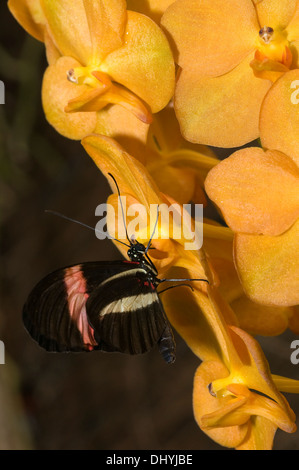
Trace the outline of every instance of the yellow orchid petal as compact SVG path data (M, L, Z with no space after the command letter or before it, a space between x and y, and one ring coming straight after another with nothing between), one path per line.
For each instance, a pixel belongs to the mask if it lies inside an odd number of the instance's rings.
M146 165L148 170L157 181L161 191L172 196L177 201L181 203L187 203L192 200L195 203L206 205L207 203L203 189L204 181L209 170L219 163L219 160L210 155L208 150L205 146L201 146L197 151L186 148L179 148L168 153L161 150L154 152L147 151L148 156Z
M90 112L99 110L107 105L107 101L101 95L106 92L105 88L98 87L96 88L92 88L88 87L84 92L75 98L69 100L67 104L64 109L65 113L69 113L81 111L90 111Z
M218 395L233 384L240 384L265 395L275 401L284 411L288 415L290 420L294 421L295 417L286 400L278 391L273 381L268 363L258 342L253 337L243 330L235 326L228 326L233 344L238 354L239 362L235 360L235 356L232 355L233 360L230 365L230 375L224 378L214 380L212 384L213 391Z
M204 221L203 228L203 233L204 239L203 248L206 252L208 261L215 273L215 280L214 282L217 287L218 291L227 304L231 304L233 300L240 297L243 293L243 289L241 285L234 265L232 253L232 247L233 235L231 231L231 237L226 236L225 229L226 228L216 225L214 231L210 229L214 226ZM239 324L238 318L234 314L234 321L229 323Z
M108 197L107 204L108 204L107 211L107 228L110 235L128 245L128 240L126 234L127 232L129 240L133 237L146 246L151 235L149 228L148 214L146 213L136 228L134 221L137 214L129 215L126 210L129 207L139 203L139 201L131 194L122 191L121 196L124 209L124 216L119 203L119 198L118 194L113 194ZM121 245L116 243L117 248L119 249L125 258L129 258L127 253L128 251L128 246ZM133 223L134 227L131 227Z
M200 423L202 430L206 429L219 428L244 425L250 420L251 413L246 413L243 408L247 400L245 397L238 397L236 398L232 398L229 400L219 408L213 412L202 416Z
M260 105L270 85L269 81L256 78L253 74L249 64L253 57L251 54L229 73L219 77L198 78L197 74L192 70L182 70L178 79L175 95L175 108L177 117L180 124L183 136L188 140L218 147L231 147L240 146L257 138L259 134L258 126Z
M281 334L290 324L294 315L294 308L290 307L271 307L258 304L252 301L245 295L234 265L232 253L232 241L229 241L204 237L204 248L208 255L210 263L215 270L219 279L219 284L218 289L221 294L230 305L234 312L240 328L252 334L269 335L269 336Z
M253 337L243 330L231 325L230 329L232 333L236 335L234 341L239 347L238 351L243 360L243 367L240 376L242 376L247 387L261 392L270 397L284 408L294 420L294 414L287 403L284 397L278 392L271 375L269 365L259 344ZM252 368L250 371L250 363L255 365L256 371ZM244 348L246 345L246 351Z
M205 175L207 174L209 170L219 163L221 161L214 157L215 156L206 155L206 149L202 145L202 151L200 151L200 148L196 151L185 148L179 149L168 153L165 158L169 163L177 167L188 167L198 171Z
M171 103L153 116L153 121L151 124L149 131L147 145L150 149L161 154L167 154L172 151L176 150L187 143L180 134L180 130L178 122L176 118L172 103ZM151 160L151 157L148 159Z
M40 41L44 41L44 31L46 23L46 19L43 11L40 4L40 0L25 0L21 2L18 0L8 0L8 7L11 12L16 19L28 33L38 40Z
M204 235L204 247L209 257L209 258L216 259L220 258L233 263L232 243L234 235L232 231L227 227L223 227L217 223L213 224L209 219L204 219L203 227Z
M233 426L244 424L253 416L261 416L273 422L275 426L280 428L286 432L293 432L296 430L296 426L285 411L273 400L269 398L250 391L242 385L238 384L232 384L226 387L233 395L230 399L223 400L222 406L213 412L203 416L201 419L202 426L207 428Z
M235 409L228 418L228 423L232 420L245 420L247 416L256 415L261 416L275 423L275 425L286 432L292 433L296 431L296 426L294 422L294 417L293 413L289 414L288 409L286 410L273 400L265 396L258 394L247 389L245 393L247 398L243 405L239 409ZM240 398L243 396L243 390L244 386L239 384L232 384L227 387L227 389Z
M272 376L275 384L280 391L287 393L299 393L299 380L296 380L281 376L273 374Z
M297 1L297 5L292 18L290 22L287 27L288 37L291 42L295 41L299 39L299 6ZM296 0L292 0L294 1Z
M49 65L51 65L55 63L61 56L61 55L47 29L45 27L44 34L44 42L46 50L46 57Z
M285 74L271 87L264 100L261 108L260 121L260 136L263 147L275 149L280 151L286 154L290 157L299 165L299 150L298 146L299 138L299 69L292 70Z
M192 200L196 203L202 203L205 201L205 197L203 191L202 192L200 200L195 201L193 197L195 193L196 187L196 181L194 173L192 170L185 169L181 170L177 168L174 168L169 165L165 164L166 165L157 165L155 169L151 170L151 164L148 169L156 183L160 189L163 193L170 194L178 202L182 204L188 201ZM174 186L174 181L176 182L175 187ZM196 193L199 194L199 191Z
M288 327L289 319L292 315L292 308L288 307L277 307L273 306L271 307L258 304L252 301L245 295L242 295L229 303L236 314L239 321L240 328L254 335L272 336L281 334Z
M194 378L193 401L193 407L195 419L200 427L202 422L202 417L209 413L212 413L218 409L221 401L215 397L211 395L208 388L210 383L221 376L224 377L228 375L228 371L224 365L220 362L210 361L202 363L197 370ZM224 428L204 429L203 430L209 437L223 446L233 448L241 444L247 434L248 427L248 423Z
M292 42L291 44L291 48L293 56L293 62L291 68L292 69L298 69L299 67L299 63L298 59L299 55L299 39L297 40ZM299 19L298 22L299 24Z
M143 160L145 157L144 146L146 142L149 126L136 117L133 113L129 112L122 106L115 104L116 105L104 107L99 114L97 112L97 123L93 133L109 136L113 138L123 146L130 155L137 157L143 164Z
M125 33L125 42L122 48L117 49L107 56L101 65L101 70L109 74L113 80L123 85L140 97L150 106L153 113L157 112L167 105L172 96L174 89L174 64L171 51L168 43L161 29L150 19L136 12L127 11L127 23Z
M256 5L256 8L259 21L261 27L266 26L272 27L274 29L284 29L288 25L292 18L294 14L296 8L297 0L263 0Z
M194 290L194 294L198 305L205 316L205 320L209 326L215 338L212 344L214 343L214 348L223 363L228 365L233 364L239 364L240 359L237 352L233 346L232 340L226 324L236 325L237 321L232 310L231 310L229 306L222 298L216 288L209 287L208 292L208 298L204 293ZM198 343L193 349L190 345L189 338L185 339L190 348L203 360L214 360L214 356L202 356L201 343ZM193 335L196 333L196 328L194 328ZM197 333L199 335L199 329Z
M127 239L124 227L126 227L129 238L133 236L141 243L147 246L149 239L153 232L152 232L148 213L147 212L140 222L140 219L137 227L135 221L135 213L131 216L125 213L125 223L124 225L122 212L119 203L119 198L118 194L112 194L107 201L108 206L107 217L107 226L109 234L128 245L128 239ZM156 249L151 251L150 256L159 272L159 276L163 277L176 258L177 258L176 245L172 240L163 240L163 242L156 240L155 236L154 236L150 245ZM140 204L139 200L130 194L122 191L121 194L123 199L124 209L128 208L134 204ZM128 258L128 247L115 242L117 247L125 258ZM155 234L160 230L160 225L157 225Z
M83 94L69 101L67 106L65 108L65 112L92 111L100 111L108 105L115 104L122 106L134 115L143 123L148 124L151 122L152 117L150 112L146 106L138 97L121 86L113 84L106 86L98 86L95 88L91 88L83 93Z
M161 111L153 116L153 121L149 129L147 145L143 152L146 157L144 161L147 169L155 180L162 192L169 195L181 204L192 202L207 205L206 198L203 189L203 182L210 168L216 165L219 161L215 156L212 150L205 146L201 145L193 145L183 139L180 132L178 123L172 106L168 106Z
M205 182L205 188L208 195L220 209L227 223L234 232L250 233L272 235L279 235L288 229L297 219L299 215L299 169L289 157L276 151L270 151L264 152L261 148L251 147L237 151L220 163L209 172Z
M162 16L165 11L175 0L148 0L144 1L136 0L127 0L127 6L128 10L132 10L143 14L153 19L157 23L159 24Z
M213 316L213 308L206 295L199 293L193 294L190 288L182 286L163 293L161 297L165 311L169 320L173 326L188 345L195 355L199 357L203 360L222 360L222 354L218 345L218 341L214 331L207 319ZM166 273L169 275L181 276L187 274L177 270ZM191 285L194 289L195 282Z
M235 257L235 261L239 276L245 292L253 301L263 304L277 306L290 306L299 304L299 287L298 280L299 256L298 258L299 248L298 244L299 236L299 220L287 231L278 237L236 234L234 247Z
M266 57L259 58L259 52L257 51L253 60L250 64L256 77L263 79L269 80L274 83L277 80L285 73L289 71L289 67L281 63ZM288 55L288 59L285 59L292 64L292 55L289 49L286 49L286 55Z
M79 95L85 92L89 92L89 86L83 85L74 88L72 83L67 80L67 71L78 66L78 62L71 58L67 57L61 57L55 64L48 67L44 75L42 90L42 98L44 111L47 119L54 128L61 134L71 139L80 139L86 135L92 133L96 125L97 117L95 112L88 112L66 113L65 109L70 99L74 99L74 95Z
M87 152L101 171L106 175L114 191L116 191L115 185L107 175L111 173L117 181L122 193L127 193L133 196L142 204L147 208L147 212L150 213L149 204L159 204L160 200L158 196L158 190L149 175L144 171L144 167L139 161L127 154L123 148L115 141L107 137L95 135L91 135L84 138L81 143Z
M98 61L96 60L103 59L108 54L114 50L122 46L126 20L127 19L126 10L126 0L83 0L87 20L89 27L92 44L93 54L93 60Z
M212 290L212 294L210 294L210 299L216 311L216 305L218 305L219 311L224 320L227 324L232 326L233 325L238 326L239 324L238 320L234 312L229 304L226 300L224 295L222 295L221 290L216 287L215 286ZM227 333L225 329L221 333L223 337L223 332ZM221 340L223 339L220 336Z
M212 2L208 0L178 0L168 8L162 18L161 23L169 34L178 52L177 62L183 68L190 68L203 75L216 76L226 73L238 65L254 48L255 37L259 28L254 7L251 1L247 0L240 2L236 0L230 0L226 1L216 0Z
M180 127L176 117L172 103L171 103L158 113L153 116L153 121L150 127L147 144L150 149L158 152L164 159L168 159L171 164L178 166L184 166L184 162L187 161L188 165L194 169L198 170L199 168L207 171L220 161L219 160L211 148L203 145L193 144L183 138L180 132ZM183 156L181 159L180 157L183 151Z
M56 45L63 56L71 56L83 65L87 65L87 61L92 55L92 46L88 22L87 21L84 5L82 0L40 0L41 5L45 14L52 36Z
M274 438L277 428L276 424L261 416L253 416L248 424L248 432L244 440L240 445L236 447L236 450L272 450L273 446L273 442Z
M145 103L144 103L134 94L123 87L119 85L112 85L103 97L104 102L106 101L107 104L118 104L122 106L129 111L134 115L142 122L146 124L150 124L152 120L152 115Z
M220 257L212 257L210 260L212 266L215 270L219 279L219 284L218 289L220 293L231 306L235 312L232 302L241 296L243 292L243 289L240 283L233 261L226 260ZM204 246L209 254L209 251L206 244Z
M204 222L203 224L203 228L204 238L207 238L216 239L218 243L218 239L228 241L232 241L234 235L230 228L217 225L218 224L212 224L210 220L209 222Z

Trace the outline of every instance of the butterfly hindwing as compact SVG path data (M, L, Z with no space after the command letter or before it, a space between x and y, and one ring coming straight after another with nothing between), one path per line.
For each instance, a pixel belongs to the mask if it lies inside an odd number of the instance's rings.
M150 350L155 344L159 343L168 324L162 305L155 287L148 279L148 274L141 266L129 271L115 275L105 281L91 293L86 305L89 319L95 331L95 337L99 344L100 349L108 351L117 351L132 354L140 354Z

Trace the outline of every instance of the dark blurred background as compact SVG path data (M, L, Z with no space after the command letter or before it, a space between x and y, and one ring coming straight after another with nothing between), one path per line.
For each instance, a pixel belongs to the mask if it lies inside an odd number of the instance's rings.
M46 208L53 209L93 226L96 222L94 212L97 205L105 201L109 193L108 184L79 143L63 138L46 122L41 106L40 90L43 72L46 66L43 46L25 33L8 11L6 2L0 2L0 79L5 83L5 104L0 106L0 178L1 270L0 339L5 343L6 365L0 365L0 449L172 449L187 449L217 450L223 448L212 442L197 426L192 415L192 389L193 377L199 361L176 334L177 360L171 367L165 364L156 350L139 357L102 353L80 354L49 354L40 349L30 338L23 327L21 317L22 307L30 290L43 276L60 267L83 261L119 259L120 255L111 242L97 240L93 232L44 212ZM260 339L273 373L299 378L299 367L290 363L290 344L294 336L287 333L277 338ZM299 449L298 432L292 435L278 431L275 440L275 449ZM299 414L299 398L293 395L287 395L290 404Z

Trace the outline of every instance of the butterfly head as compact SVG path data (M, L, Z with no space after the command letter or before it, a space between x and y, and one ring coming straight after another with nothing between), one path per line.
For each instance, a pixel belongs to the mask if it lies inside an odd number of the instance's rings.
M132 240L131 241L131 245L127 253L131 261L140 262L144 261L144 257L146 252L146 247L141 243L134 239Z

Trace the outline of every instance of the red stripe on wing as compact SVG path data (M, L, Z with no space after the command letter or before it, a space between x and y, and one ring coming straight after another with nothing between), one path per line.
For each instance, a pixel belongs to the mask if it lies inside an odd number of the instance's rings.
M82 336L82 340L89 350L92 350L98 344L94 337L94 329L90 326L87 315L86 304L88 298L86 281L84 277L80 266L73 266L65 269L65 276L64 280L68 299L68 307L70 316L75 323Z

